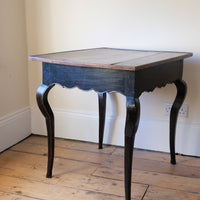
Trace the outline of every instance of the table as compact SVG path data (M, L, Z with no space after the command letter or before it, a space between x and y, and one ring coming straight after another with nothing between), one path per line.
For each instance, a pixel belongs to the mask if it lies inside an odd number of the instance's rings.
M29 58L43 63L43 84L38 88L36 96L38 105L46 120L48 140L48 153L47 176L48 178L52 177L52 173L54 154L54 115L47 98L52 87L56 84L69 88L76 87L87 91L92 89L98 93L99 105L99 148L102 148L106 108L106 93L118 92L126 96L126 108L124 165L125 183L125 200L131 200L131 181L132 161L135 135L138 127L140 115L140 107L139 98L142 93L152 91L157 87L163 87L169 83L174 83L177 89L177 94L172 107L170 115L170 147L171 163L176 165L175 150L175 137L178 112L184 100L187 90L186 83L182 80L183 64L183 60L188 57L192 56L193 53L158 51L147 51L109 48L97 48L90 49L53 53L41 55L31 56Z

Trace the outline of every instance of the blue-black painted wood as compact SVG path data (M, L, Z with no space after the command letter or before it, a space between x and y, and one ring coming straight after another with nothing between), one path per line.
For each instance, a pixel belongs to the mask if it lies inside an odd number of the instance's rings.
M135 88L134 86L135 92L135 96L139 97L142 93L142 92L146 91L148 92L152 91L157 87L164 87L166 84L173 83L175 80L182 79L183 65L183 61L181 60L179 61L177 61L163 64L159 65L149 68L143 69L136 71L135 78Z
M98 93L99 109L99 149L102 149L103 147L103 143L104 129L105 123L106 107L106 93Z
M177 90L177 94L174 102L171 109L170 116L170 148L171 160L171 164L176 164L175 149L175 145L176 127L179 110L182 105L186 95L187 91L187 84L182 80L177 80L173 83L176 85Z
M140 115L140 103L138 98L130 97L126 97L126 108L127 112L126 115L125 134L125 142L124 161L124 166L125 172L124 170L125 178L125 196L126 200L131 200L131 184L132 170L132 166L133 152L135 136L138 128Z
M37 90L36 97L38 105L40 109L46 120L47 133L48 137L48 155L47 172L46 177L49 178L53 177L52 176L52 174L54 155L54 115L52 110L48 102L48 94L51 89L52 87L53 89L54 84L52 84L49 86L42 84Z
M78 87L82 90L95 90L96 92L103 93L107 92L109 93L114 92L118 92L126 96L134 96L138 97L145 91L153 91L157 87L162 87L169 83L173 83L176 79L182 79L183 61L177 61L165 64L161 64L150 68L143 69L136 71L128 71L109 69L79 67L62 65L47 63L43 63L43 84L47 85L51 85L53 83L69 88Z
M69 66L54 64L47 63L43 63L43 84L48 85L54 83L59 84L64 87L70 88L77 87L83 90L94 90L99 93L112 92L118 92L122 94L127 95L134 96L134 79L135 73L133 72L118 70L108 69L96 68L92 68Z

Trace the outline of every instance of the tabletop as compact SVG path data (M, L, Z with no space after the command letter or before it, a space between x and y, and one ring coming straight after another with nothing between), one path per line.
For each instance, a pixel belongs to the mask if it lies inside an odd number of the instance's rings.
M73 66L86 67L99 68L103 68L121 70L135 71L157 65L169 62L180 60L192 56L192 53L184 52L155 51L133 50L127 49L105 48L95 48L93 49L88 49L69 51L53 53L39 55L31 56L30 55L29 59L48 63L60 64L64 65Z

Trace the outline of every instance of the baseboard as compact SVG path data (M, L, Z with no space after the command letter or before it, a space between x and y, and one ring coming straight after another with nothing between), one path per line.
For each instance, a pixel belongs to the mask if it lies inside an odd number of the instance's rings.
M31 134L31 130L30 121L31 123L30 117L31 119L30 113L31 115L30 108L28 107L21 109L13 113L11 113L7 115L0 118L0 152L1 152L17 143L25 138L29 135Z
M86 113L74 112L69 110L59 109L54 109L55 119L55 136L57 137L80 140L84 141L97 142L98 140L98 113ZM165 152L169 152L169 121L164 120L141 119L137 134L136 136L135 147L145 149ZM186 124L179 121L177 125L176 148L176 152L186 155L200 156L200 136L199 132L200 128L200 124ZM106 117L104 140L104 144L111 144L120 146L124 146L124 134L125 116L114 116L107 114ZM42 115L37 107L32 107L31 112L32 119L31 121L32 133L42 135L46 135L46 130L45 121Z

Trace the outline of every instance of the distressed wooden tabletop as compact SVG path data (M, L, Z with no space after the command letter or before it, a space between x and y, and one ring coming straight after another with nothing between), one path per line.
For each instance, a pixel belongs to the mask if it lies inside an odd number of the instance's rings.
M104 48L96 48L94 49L89 49L70 51L61 52L45 54L40 55L30 56L29 59L49 63L76 66L84 67L105 68L121 70L135 71L141 69L147 68L161 64L174 61L182 60L188 57L192 57L192 53L184 52L155 51L135 50L124 49Z

